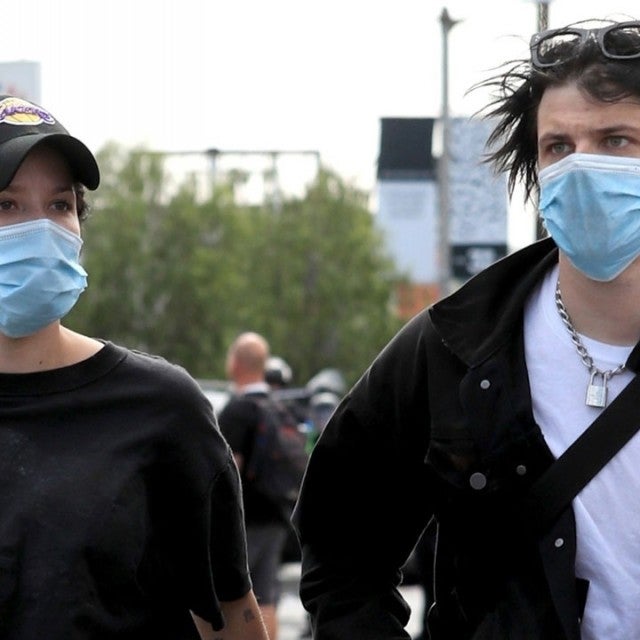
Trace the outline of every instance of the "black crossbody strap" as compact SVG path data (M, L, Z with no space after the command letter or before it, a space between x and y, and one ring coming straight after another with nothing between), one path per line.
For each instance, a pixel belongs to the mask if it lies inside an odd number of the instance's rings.
M640 375L636 375L615 399L581 435L533 484L528 494L527 505L529 519L538 527L539 532L545 531L560 515L573 499L634 435L640 428Z

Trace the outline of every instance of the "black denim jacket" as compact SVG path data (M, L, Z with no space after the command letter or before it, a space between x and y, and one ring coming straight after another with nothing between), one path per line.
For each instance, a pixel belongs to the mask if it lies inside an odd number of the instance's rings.
M316 640L380 640L407 639L408 608L398 592L400 570L427 523L435 517L439 528L436 573L436 601L431 630L433 639L578 640L580 616L587 590L575 580L575 526L571 509L540 539L522 506L528 487L554 460L533 417L523 342L523 309L531 290L558 259L554 242L545 239L503 259L467 283L459 291L413 318L380 354L338 408L312 454L293 521L303 549L301 598L311 614Z

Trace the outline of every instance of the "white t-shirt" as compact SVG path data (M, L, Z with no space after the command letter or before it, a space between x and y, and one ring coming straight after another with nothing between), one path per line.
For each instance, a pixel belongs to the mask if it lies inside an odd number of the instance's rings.
M589 581L590 585L581 630L582 640L629 640L640 637L640 433L636 435L584 489L573 501L577 531L576 575ZM555 290L558 274L557 264L532 294L526 306L524 325L525 354L530 383L534 415L554 456L559 457L593 421L603 409L586 406L585 399L590 376L558 313L555 302ZM600 370L614 369L627 359L633 347L614 346L595 341L581 335L582 342ZM633 377L633 372L625 371L608 380L608 400L609 404Z

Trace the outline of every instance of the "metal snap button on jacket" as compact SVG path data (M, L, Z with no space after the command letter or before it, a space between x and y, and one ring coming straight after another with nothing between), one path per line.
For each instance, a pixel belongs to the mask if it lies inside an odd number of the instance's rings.
M483 473L475 472L470 476L469 481L470 485L473 489L478 490L484 489L487 483L487 478Z

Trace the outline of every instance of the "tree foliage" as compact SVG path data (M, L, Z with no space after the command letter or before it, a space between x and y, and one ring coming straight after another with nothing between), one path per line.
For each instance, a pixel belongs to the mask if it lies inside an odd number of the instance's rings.
M397 273L386 256L363 193L345 183L336 175L323 169L302 198L285 199L277 205L247 206L236 202L232 183L217 185L204 200L194 179L186 179L167 196L171 177L164 170L162 158L139 150L128 152L111 145L100 153L103 181L92 206L93 212L83 229L84 242L83 261L89 275L89 286L66 323L78 331L161 355L186 367L196 377L223 378L226 349L239 332L251 330L261 333L269 340L273 352L288 360L300 385L323 367L339 368L351 384L400 325L389 306Z

